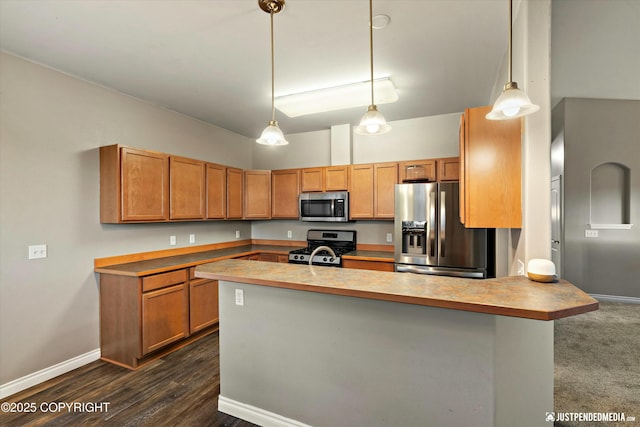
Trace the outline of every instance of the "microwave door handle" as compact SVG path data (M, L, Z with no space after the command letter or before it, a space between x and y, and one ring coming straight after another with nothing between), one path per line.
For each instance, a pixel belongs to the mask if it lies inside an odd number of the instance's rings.
M440 197L440 222L439 220L440 228L440 251L439 255L442 257L446 256L445 252L446 242L446 215L445 192L441 190Z

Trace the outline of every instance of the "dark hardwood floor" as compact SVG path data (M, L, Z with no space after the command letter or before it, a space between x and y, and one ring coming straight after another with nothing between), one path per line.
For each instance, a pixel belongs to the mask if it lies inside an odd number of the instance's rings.
M179 350L134 371L101 361L96 361L46 382L3 399L3 409L0 413L0 425L5 426L206 426L251 427L255 425L217 411L217 397L220 390L218 333L215 332ZM80 404L70 410L58 406L58 402L72 404L76 402ZM5 412L6 403L10 403L17 412ZM102 409L98 406L102 401Z

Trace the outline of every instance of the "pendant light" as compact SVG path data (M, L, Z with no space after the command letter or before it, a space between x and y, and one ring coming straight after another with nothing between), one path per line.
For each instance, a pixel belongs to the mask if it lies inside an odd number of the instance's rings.
M354 131L359 134L366 135L377 135L386 133L391 130L391 126L388 125L383 115L378 111L374 101L374 87L373 52L373 25L372 0L369 0L369 21L370 43L370 72L371 94L371 103L368 107L368 111L362 117L358 126L354 128Z
M527 95L523 91L519 90L516 82L512 81L512 0L509 0L509 34L508 57L508 81L505 85L502 93L496 101L491 112L486 115L486 118L490 120L506 120L524 116L535 112L539 110L539 106L532 103Z
M273 15L283 10L285 6L285 0L258 0L259 5L262 10L270 14L271 57L271 119L268 124L268 125L263 131L259 139L256 140L257 143L267 145L287 145L288 143L278 125L277 121L275 120L274 89L274 46L273 23Z

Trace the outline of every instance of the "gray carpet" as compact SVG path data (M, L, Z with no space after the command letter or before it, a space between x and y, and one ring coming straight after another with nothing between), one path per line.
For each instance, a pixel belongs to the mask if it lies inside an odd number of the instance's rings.
M624 413L627 417L635 415L635 422L613 423L609 422L555 422L555 426L568 427L603 426L623 425L627 426L640 425L640 304L631 304L600 302L600 310L555 321L555 378L554 403L556 412L605 412Z

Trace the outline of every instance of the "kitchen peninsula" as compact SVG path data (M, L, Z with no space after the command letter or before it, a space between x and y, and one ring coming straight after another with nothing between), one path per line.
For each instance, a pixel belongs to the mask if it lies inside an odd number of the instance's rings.
M219 280L221 390L218 404L221 411L261 425L359 425L510 426L545 425L545 412L553 411L553 324L551 320L597 310L598 302L566 281L551 284L535 283L521 276L482 280L271 263L226 260L197 266L195 277Z

